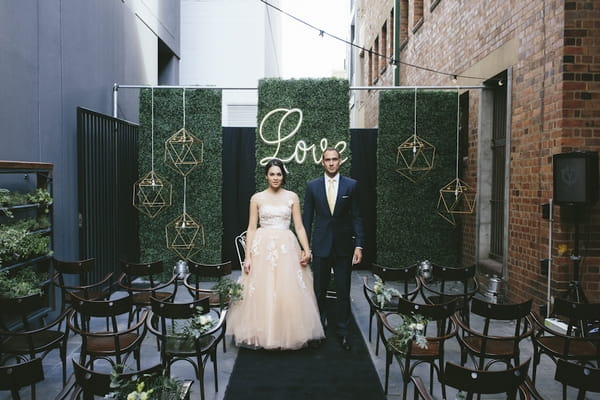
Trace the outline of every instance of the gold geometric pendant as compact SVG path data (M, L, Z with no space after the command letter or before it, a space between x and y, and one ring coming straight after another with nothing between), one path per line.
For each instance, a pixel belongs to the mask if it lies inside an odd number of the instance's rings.
M165 226L165 234L167 247L179 255L184 260L188 260L195 254L205 247L205 242L203 225L198 223L187 213L184 213Z
M411 181L415 182L424 176L433 169L435 161L435 154L436 150L434 146L425 140L415 135L414 134L397 147L396 168L397 172Z
M203 163L203 142L190 133L184 127L170 137L165 143L165 153L164 160L165 164L174 169L182 175L186 176L199 165Z
M152 170L134 184L133 197L133 206L146 215L153 219L157 215L164 209L172 205L172 185L167 181L163 179Z
M440 195L438 200L437 209L438 214L451 224L455 225L456 223L455 214L472 214L474 210L477 195L470 186L458 178L456 178L441 189L440 190Z

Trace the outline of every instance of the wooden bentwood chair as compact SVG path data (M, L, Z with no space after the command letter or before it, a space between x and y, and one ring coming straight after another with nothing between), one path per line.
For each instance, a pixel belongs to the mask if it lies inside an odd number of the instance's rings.
M20 396L19 389L26 386L31 385L31 398L36 399L35 384L36 383L44 380L44 375L41 358L34 358L34 359L15 364L5 365L0 366L0 391L11 391L12 397L13 400L20 400Z
M226 317L227 309L220 311L209 306L209 298L205 298L187 303L176 303L164 302L151 298L151 314L147 321L148 330L159 339L162 365L169 375L171 366L174 362L185 361L193 365L200 387L201 399L205 400L204 381L204 370L209 357L212 361L215 385L215 391L218 392L217 353L217 348L219 341L223 340L225 333L223 326ZM215 323L211 329L197 337L182 336L173 333L177 326L184 324L194 318L198 311L197 307L201 307L204 314L214 316Z
M407 387L414 370L420 363L427 363L430 367L430 390L433 390L433 370L437 372L438 379L442 382L442 392L445 399L446 391L443 381L445 353L445 342L456 335L456 327L451 317L456 311L458 299L454 299L447 303L441 304L416 304L399 297L397 312L378 312L383 328L380 335L386 351L386 366L384 392L388 394L389 371L394 355L398 358L403 380L403 400L406 400ZM408 342L406 349L398 349L390 340L397 325L392 321L396 318L404 316L419 315L427 320L424 333L427 341L427 348L420 348L413 339Z
M486 302L474 297L471 301L470 316L483 318L483 326L481 331L477 331L461 316L459 310L454 317L458 330L457 336L461 349L461 365L465 365L468 354L472 357L474 365L479 370L487 369L496 362L504 362L508 368L519 364L520 346L526 339L530 338L533 332L533 324L529 317L531 309L532 300L514 304L498 304ZM512 334L507 336L499 336L493 334L500 325L509 326L514 326ZM485 364L486 359L490 360Z
M374 263L371 269L373 275L377 275L385 284L396 289L405 298L411 301L415 299L421 289L418 277L418 264L402 268L390 268ZM378 311L396 311L398 306L398 302L395 295L390 302L386 304L382 307L376 300L376 294L373 286L369 284L367 275L363 281L363 293L369 305L369 342L372 338L372 325L373 319ZM381 326L380 320L376 318L376 344L375 355L378 355Z

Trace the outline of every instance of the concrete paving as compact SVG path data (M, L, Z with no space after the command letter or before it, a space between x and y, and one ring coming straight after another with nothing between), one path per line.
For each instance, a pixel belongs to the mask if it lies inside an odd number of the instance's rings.
M372 280L371 273L367 271L354 271L352 279L352 309L355 317L372 358L373 364L377 371L383 386L385 370L385 349L380 345L379 355L375 355L375 327L373 327L373 341L368 341L369 308L362 291L363 276L368 276ZM211 361L208 362L205 373L205 392L207 400L219 400L223 398L235 361L237 350L233 344L230 337L226 337L228 350L224 353L221 345L218 352L218 376L219 392L214 391L214 379ZM37 399L53 399L62 390L61 370L57 351L53 351L44 359L44 368L46 380L36 385ZM554 364L548 357L542 357L542 361L538 369L537 389L544 399L551 400L562 398L562 386L554 380ZM159 354L157 350L155 338L149 333L143 344L142 357L142 366L149 366L159 362ZM402 399L402 380L398 363L394 360L391 367L388 399ZM190 365L184 362L178 362L172 366L172 375L181 378L195 379ZM68 351L68 375L72 373L71 358L79 356L80 339L72 335L69 340ZM460 354L458 342L453 339L448 342L447 349L447 360L458 363ZM529 339L521 348L521 359L525 360L532 356L533 348ZM428 367L424 365L419 367L416 372L428 386L429 380ZM192 399L200 399L198 385L196 381L192 387ZM441 398L440 384L434 384L434 395L437 400ZM448 387L447 398L453 400L456 396L456 391ZM30 398L29 388L22 388L21 393L24 399ZM185 301L187 293L183 290L179 290L178 299ZM0 392L0 400L10 399L10 394L6 392ZM585 399L600 399L600 394L589 394ZM576 393L571 388L568 393L568 398L576 398ZM409 386L408 400L412 398L412 386ZM506 333L510 333L511 325L506 323ZM500 335L504 333L501 326L496 333ZM240 271L234 271L234 277L238 275Z

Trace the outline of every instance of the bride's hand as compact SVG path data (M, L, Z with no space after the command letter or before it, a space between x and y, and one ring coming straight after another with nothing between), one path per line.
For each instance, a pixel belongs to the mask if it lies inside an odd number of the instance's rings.
M250 272L251 268L251 261L249 260L245 260L243 263L243 269L246 274L248 274Z
M311 253L309 250L308 252L302 251L301 254L301 258L300 263L302 267L305 267L310 263L311 259Z

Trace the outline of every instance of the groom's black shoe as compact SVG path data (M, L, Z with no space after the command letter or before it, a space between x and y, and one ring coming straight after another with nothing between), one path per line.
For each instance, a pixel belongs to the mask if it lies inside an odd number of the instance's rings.
M349 341L347 336L340 336L339 339L340 346L345 350L347 351L351 350L351 346L350 341Z

